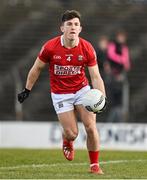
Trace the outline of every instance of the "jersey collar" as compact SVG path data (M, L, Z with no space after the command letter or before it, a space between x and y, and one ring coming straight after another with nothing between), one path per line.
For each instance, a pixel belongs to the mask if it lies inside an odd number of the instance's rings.
M63 47L64 45L64 43L63 36L62 34L60 38L61 44ZM79 39L78 37L78 41L75 47L77 47L79 43Z

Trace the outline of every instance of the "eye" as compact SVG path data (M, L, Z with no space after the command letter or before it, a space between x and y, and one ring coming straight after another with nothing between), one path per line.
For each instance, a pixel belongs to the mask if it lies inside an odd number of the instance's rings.
M79 26L79 25L78 21L76 24L75 22L75 26Z
M67 26L71 26L72 24L73 23L69 22L68 21Z

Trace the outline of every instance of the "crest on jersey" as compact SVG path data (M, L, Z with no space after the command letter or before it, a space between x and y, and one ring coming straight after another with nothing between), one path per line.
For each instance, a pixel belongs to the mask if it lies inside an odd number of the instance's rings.
M83 56L81 55L78 56L78 61L82 61L83 60Z

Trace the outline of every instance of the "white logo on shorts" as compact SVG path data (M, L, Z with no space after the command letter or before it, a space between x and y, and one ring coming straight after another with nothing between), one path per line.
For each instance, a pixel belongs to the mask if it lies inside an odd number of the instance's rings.
M58 105L59 108L62 108L63 106L63 102L59 102Z

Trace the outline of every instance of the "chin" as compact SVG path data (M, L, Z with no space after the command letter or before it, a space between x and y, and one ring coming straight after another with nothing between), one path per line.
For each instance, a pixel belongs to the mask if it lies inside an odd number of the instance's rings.
M75 38L71 38L70 41L75 41L77 39Z
M73 41L77 39L78 38L74 35L71 35L69 38L70 41Z
M77 38L70 38L72 37L68 38L70 42L71 41L73 41Z

